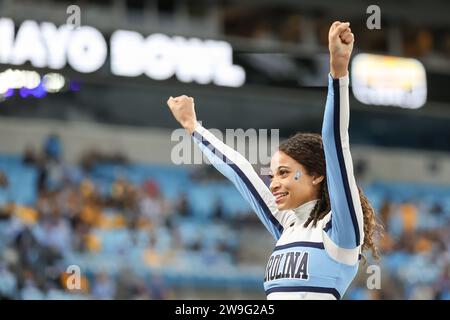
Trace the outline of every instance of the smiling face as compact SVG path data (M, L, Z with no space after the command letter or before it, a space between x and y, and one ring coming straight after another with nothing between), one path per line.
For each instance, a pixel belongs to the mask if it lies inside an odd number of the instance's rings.
M323 179L323 176L319 177L309 174L303 166L295 160L283 152L278 150L272 157L270 167L271 171L270 175L271 181L270 186L270 190L275 197L275 200L279 210L287 210L296 208L305 203L319 198L320 183Z

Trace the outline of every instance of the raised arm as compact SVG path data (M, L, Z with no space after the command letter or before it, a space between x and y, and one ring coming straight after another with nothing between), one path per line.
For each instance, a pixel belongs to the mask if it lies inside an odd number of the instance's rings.
M206 156L214 167L218 170L233 183L245 199L251 206L265 226L277 241L283 231L284 227L288 225L293 215L288 211L278 211L273 195L254 170L251 164L239 153L225 144L197 122L194 107L194 100L186 96L182 96L177 98L169 98L168 104L174 116L180 123L192 136L195 142Z
M363 214L359 194L354 175L352 159L350 151L348 130L349 124L349 89L348 66L354 42L354 38L348 23L335 22L331 27L329 35L330 63L330 73L328 81L328 92L322 130L322 135L326 160L327 181L331 206L331 219L325 227L325 231L334 244L332 251L343 260L350 263L357 261L360 246L363 242L364 235L363 224ZM343 255L347 257L342 259Z

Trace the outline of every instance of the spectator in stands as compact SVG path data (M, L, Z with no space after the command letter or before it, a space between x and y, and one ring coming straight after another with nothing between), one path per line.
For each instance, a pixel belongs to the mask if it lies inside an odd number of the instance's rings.
M213 218L218 219L216 220L220 221L226 217L221 199L219 198L217 198L214 205L213 214Z
M22 162L27 165L33 166L37 166L39 162L38 156L37 155L33 147L34 146L28 145L25 149L24 153L22 157Z
M9 182L8 184L8 179L4 172L2 171L0 171L0 187L1 189L5 189L8 188Z
M444 209L440 201L436 201L432 207L431 206L430 213L431 213L436 216L440 216L444 213Z
M183 217L190 217L193 215L190 207L187 195L184 191L179 197L176 203L175 210L175 211Z
M406 232L412 232L416 230L417 226L417 221L418 217L417 208L411 200L410 202L406 202L400 206L401 218L402 216L403 224L403 231Z
M7 219L11 214L14 208L14 206L10 198L10 193L8 188L9 184L8 178L4 172L0 170L0 220L3 219Z
M62 154L62 144L59 137L56 133L51 133L47 138L44 144L44 153L47 158L51 160L57 161L57 162L61 160Z

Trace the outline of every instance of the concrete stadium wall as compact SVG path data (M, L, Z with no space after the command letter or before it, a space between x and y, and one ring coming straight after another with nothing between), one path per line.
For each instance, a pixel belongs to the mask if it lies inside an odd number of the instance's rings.
M124 152L131 161L142 162L167 163L170 159L170 134L167 130L145 129L108 125L103 125L79 122L67 122L47 120L0 118L0 153L22 154L28 144L37 150L41 148L47 136L51 133L56 133L60 136L63 146L65 160L72 163L77 162L82 154L88 150L94 149L103 152Z

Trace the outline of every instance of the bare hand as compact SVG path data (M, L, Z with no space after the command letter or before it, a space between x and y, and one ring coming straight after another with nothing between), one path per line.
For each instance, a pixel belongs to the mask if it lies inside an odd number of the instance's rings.
M351 31L350 27L350 23L346 22L345 23L337 21L331 25L329 33L329 40L330 62L330 71L333 78L339 78L347 75L348 71L348 67L351 55L353 49L354 39L354 35Z
M180 96L175 98L171 97L168 99L167 104L176 120L191 134L193 133L197 124L197 120L195 112L195 106L194 99L185 95Z

